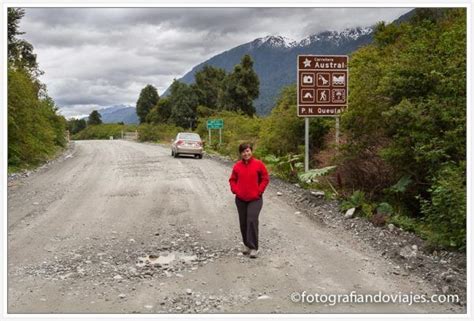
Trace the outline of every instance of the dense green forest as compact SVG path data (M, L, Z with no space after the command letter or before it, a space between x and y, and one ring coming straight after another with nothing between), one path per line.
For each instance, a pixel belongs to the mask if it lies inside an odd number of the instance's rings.
M412 226L436 244L454 247L464 247L466 240L466 9L418 9L410 22L399 25L379 25L375 37L375 43L358 51L352 56L350 67L351 74L350 85L349 109L342 118L347 143L343 146L337 172L344 178L344 185L364 192L368 199L385 200L391 203L396 213L415 222Z
M8 171L12 172L36 166L52 157L60 150L66 146L66 119L58 114L58 109L54 102L48 95L45 85L40 82L38 78L42 73L38 66L32 45L24 40L17 37L22 34L19 29L19 23L24 14L24 9L8 8L8 15L8 138Z

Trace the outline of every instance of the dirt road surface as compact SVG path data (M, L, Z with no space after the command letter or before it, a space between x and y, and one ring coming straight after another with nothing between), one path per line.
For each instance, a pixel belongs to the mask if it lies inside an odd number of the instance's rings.
M169 149L156 145L114 140L110 141L77 141L70 155L47 170L10 184L8 188L8 313L462 313L462 307L452 304L359 304L355 303L333 304L292 302L291 297L294 292L313 294L375 294L379 291L388 294L434 294L435 290L415 276L393 275L388 262L366 248L361 247L342 232L337 233L300 214L276 194L280 191L271 182L264 196L264 206L260 216L260 257L252 259L239 253L240 235L234 197L229 191L228 180L231 168L212 159L172 158Z

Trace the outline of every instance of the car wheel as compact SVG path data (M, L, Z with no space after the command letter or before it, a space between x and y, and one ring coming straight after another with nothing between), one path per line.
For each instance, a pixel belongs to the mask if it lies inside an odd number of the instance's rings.
M201 153L199 156L198 154L198 158L201 159L203 159L201 158L203 157Z
M179 154L175 152L174 155L175 158L177 158Z
M174 156L174 153L172 149L171 152L171 156Z

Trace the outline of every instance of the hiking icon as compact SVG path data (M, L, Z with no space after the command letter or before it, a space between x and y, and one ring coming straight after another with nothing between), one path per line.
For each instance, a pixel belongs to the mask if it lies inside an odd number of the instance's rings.
M317 92L317 102L320 103L325 103L329 102L329 89L318 89Z

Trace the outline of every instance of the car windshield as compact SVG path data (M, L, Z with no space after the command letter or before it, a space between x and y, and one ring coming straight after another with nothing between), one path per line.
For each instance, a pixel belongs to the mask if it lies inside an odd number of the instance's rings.
M179 134L179 139L196 140L200 140L200 136L198 134L192 133L183 133Z

